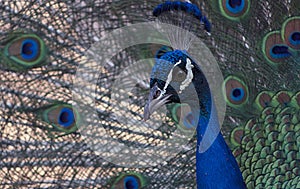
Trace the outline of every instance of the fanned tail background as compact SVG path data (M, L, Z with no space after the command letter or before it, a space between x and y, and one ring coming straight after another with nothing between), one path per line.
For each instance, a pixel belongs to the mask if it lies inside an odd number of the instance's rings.
M116 165L100 157L87 145L88 139L82 137L78 129L84 115L73 106L72 89L77 67L85 58L86 51L103 37L105 33L121 27L137 23L158 20L152 14L154 7L165 1L149 0L96 0L92 1L86 0L7 1L1 0L0 5L0 157L0 188L165 188L196 188L195 159L196 135L185 146L185 150L180 152L169 160L153 167L139 168L128 168ZM206 31L204 23L183 13L178 14L165 12L160 19L190 30L206 44L214 55L224 76L224 94L227 104L226 116L222 131L239 164L248 188L265 188L269 187L288 188L299 188L300 178L299 162L300 140L300 60L299 56L300 6L297 0L272 1L260 0L229 1L227 5L225 0L190 1L198 6L211 25L211 31ZM101 124L111 136L127 145L159 145L172 136L172 131L181 126L177 119L180 107L170 107L167 117L156 115L165 122L156 132L135 132L131 125L122 125L115 115L132 116L133 121L142 119L143 109L148 94L147 76L138 77L134 90L127 94L116 91L108 90L113 84L124 69L140 59L153 58L162 45L142 44L125 49L114 56L110 63L103 66L97 82L95 96L90 95L92 91L86 91L86 97L96 99L96 108L86 103L85 108L96 109L99 119L84 123L91 126ZM125 96L132 95L132 104L123 111L114 112L112 95L119 95L120 99ZM111 46L117 45L117 41L111 41ZM133 84L124 82L124 86ZM95 126L93 133L98 133ZM134 143L135 139L142 143ZM150 61L149 68L154 63ZM139 70L134 70L129 70L133 73Z

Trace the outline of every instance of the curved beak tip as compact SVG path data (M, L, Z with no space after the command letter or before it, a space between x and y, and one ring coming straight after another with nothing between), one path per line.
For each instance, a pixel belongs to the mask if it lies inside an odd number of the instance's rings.
M168 100L171 95L161 95L157 95L157 90L160 90L159 93L160 94L161 92L161 90L156 86L152 87L154 88L151 88L147 103L146 104L144 108L144 111L143 120L146 121L149 119L150 119L151 114L159 108L164 105L168 102L170 101Z

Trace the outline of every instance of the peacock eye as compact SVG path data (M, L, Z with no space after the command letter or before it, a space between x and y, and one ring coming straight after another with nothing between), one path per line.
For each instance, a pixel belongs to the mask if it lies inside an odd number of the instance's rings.
M172 79L173 81L182 82L184 79L185 81L186 75L186 74L181 68L177 67L175 67L173 71Z
M228 76L224 81L225 90L227 102L229 106L236 107L241 106L247 102L249 93L247 85L240 79L234 76Z
M144 188L148 183L147 177L139 173L132 172L128 172L120 175L116 178L114 178L109 182L112 182L113 183L110 188L111 189L115 189L119 188L126 189L135 189Z
M58 104L54 104L47 106L43 107L38 110L37 109L37 114L40 119L45 125L46 130L52 132L47 134L51 135L49 136L57 137L61 136L62 133L64 135L76 132L81 122L81 118L80 114L76 108L69 104L63 103L56 103ZM60 132L61 134L57 133L55 132Z
M44 40L39 36L35 34L31 33L24 33L14 32L7 38L9 39L4 42L1 41L1 45L3 43L4 47L0 49L1 58L0 62L6 69L14 71L19 71L19 72L31 69L31 68L40 66L47 63L48 57L48 49L46 45Z

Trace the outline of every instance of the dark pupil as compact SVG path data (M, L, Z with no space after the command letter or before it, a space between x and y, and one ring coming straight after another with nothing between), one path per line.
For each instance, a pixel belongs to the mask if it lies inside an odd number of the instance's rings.
M179 71L178 74L177 74L179 79L181 79L185 76L184 75L183 71Z
M241 90L239 89L234 89L233 92L233 96L235 97L239 97L241 94Z
M128 181L125 183L126 189L135 189L134 183L132 181Z
M184 71L179 68L176 68L174 71L173 76L175 81L181 81L186 78L184 77L186 76Z
M284 46L275 46L272 50L273 53L276 54L289 54L288 51L288 47Z
M60 117L60 121L63 123L67 123L68 122L68 118L69 116L68 112L65 112L61 113Z
M26 43L23 45L22 52L23 54L30 55L33 53L31 49L32 45L31 43Z
M294 32L296 33L292 34L292 40L297 41L299 41L300 39L300 32Z
M241 5L242 4L242 0L229 0L229 5L233 8L235 8Z

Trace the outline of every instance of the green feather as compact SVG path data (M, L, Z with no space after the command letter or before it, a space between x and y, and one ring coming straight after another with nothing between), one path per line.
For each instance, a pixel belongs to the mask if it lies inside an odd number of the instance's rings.
M300 141L296 139L300 137L299 129L300 130L298 117L297 119L291 115L299 115L300 110L300 106L295 107L295 105L291 106L290 100L292 96L298 94L287 91L280 91L274 95L267 91L261 93L257 98L253 105L261 104L260 98L268 101L267 106L258 106L261 113L260 119L250 119L246 125L235 128L230 135L230 140L234 148L234 152L241 167L245 181L248 187L256 187L261 186L266 187L270 187L277 183L279 187L283 185L289 188L293 188L295 185L290 181L298 180L298 176L297 172L291 172L287 175L286 172L294 168L294 160L300 158L296 155L299 150ZM266 180L262 178L274 178L274 180ZM264 94L268 95L272 98L263 97ZM287 102L283 103L285 99Z

